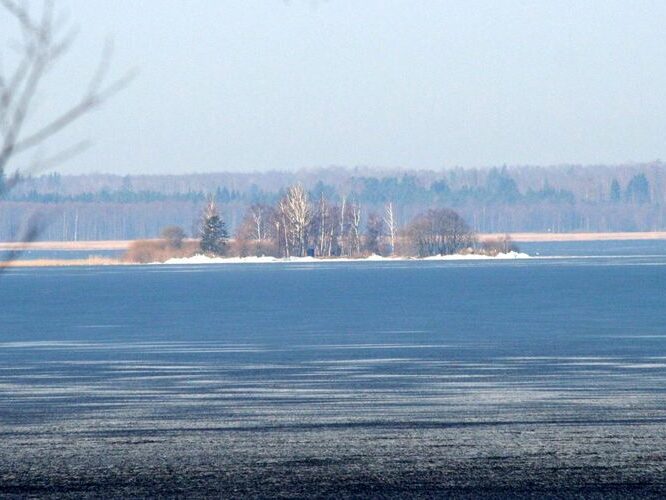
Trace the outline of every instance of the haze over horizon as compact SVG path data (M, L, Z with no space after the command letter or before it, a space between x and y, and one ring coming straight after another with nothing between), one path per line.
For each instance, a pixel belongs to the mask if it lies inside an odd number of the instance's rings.
M441 169L457 166L587 164L647 162L666 157L666 35L661 22L666 16L666 3L654 1L522 2L517 0L456 2L346 1L259 1L229 2L164 0L151 4L120 0L63 0L56 3L81 30L75 47L55 70L44 90L40 117L53 111L52 103L78 95L95 67L105 39L110 34L116 43L112 76L135 67L141 72L129 88L48 146L49 151L89 137L94 147L55 170L64 173L107 172L141 174L229 171L285 170L334 165ZM17 33L4 17L0 22L2 33Z

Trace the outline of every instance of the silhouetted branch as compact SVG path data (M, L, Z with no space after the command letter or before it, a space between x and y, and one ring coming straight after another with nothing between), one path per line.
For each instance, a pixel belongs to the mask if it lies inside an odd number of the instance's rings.
M23 34L23 43L16 67L8 79L0 73L0 173L5 172L11 159L15 156L44 143L79 119L99 106L126 86L135 77L135 72L129 72L124 76L109 83L105 83L113 53L111 42L107 42L104 47L98 65L81 98L50 120L45 122L32 131L26 131L24 127L35 97L39 91L45 75L54 65L57 60L71 48L76 34L74 30L67 31L61 36L54 20L53 1L44 0L40 19L35 19L23 5L10 0L0 0L0 6L16 20ZM70 157L69 149L53 156L52 158Z
M47 223L45 217L41 214L35 213L27 220L26 229L20 239L21 243L30 243L35 241L43 231ZM16 248L9 251L7 255L0 259L0 275L8 267L8 263L18 259L25 251L25 248Z
M126 86L135 76L133 71L112 82L106 82L113 52L112 44L107 41L101 54L97 67L80 98L63 109L49 120L43 120L31 130L26 130L26 122L31 113L35 99L44 88L44 78L70 49L76 38L76 31L55 18L54 0L43 0L38 14L33 14L26 3L12 0L0 0L0 16L4 13L14 19L23 38L16 48L17 52L13 69L6 74L0 67L0 181L4 177L10 162L18 155L42 145L84 116L99 106ZM0 196L11 190L25 174L32 174L68 160L88 147L89 141L82 141L71 147L62 149L51 156L34 161L31 166L20 170L16 168L10 177L0 184ZM20 240L25 243L33 241L39 236L44 224L37 214L28 219L26 232ZM6 267L6 263L20 256L22 250L14 250L5 258L2 268Z

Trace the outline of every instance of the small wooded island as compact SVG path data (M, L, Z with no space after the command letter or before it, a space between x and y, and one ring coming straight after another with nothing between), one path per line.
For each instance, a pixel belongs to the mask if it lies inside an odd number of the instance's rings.
M362 258L372 255L415 257L461 254L476 254L493 256L518 250L507 235L491 241L480 242L465 220L454 210L447 208L432 208L419 214L404 225L400 225L393 202L386 203L383 213L373 212L365 214L359 202L345 197L334 203L323 195L314 200L299 183L288 188L276 205L254 204L249 207L233 238L229 235L225 221L218 211L214 198L210 197L203 211L195 237L188 239L183 228L176 226L165 227L158 240L140 240L132 243L123 257L124 261L137 263L164 262L170 259L203 255L211 257L233 257L268 256L281 258L308 257L333 258L337 257Z

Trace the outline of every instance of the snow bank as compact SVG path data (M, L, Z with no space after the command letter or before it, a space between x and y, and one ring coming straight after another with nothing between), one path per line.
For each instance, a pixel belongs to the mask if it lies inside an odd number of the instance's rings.
M442 255L427 257L420 260L498 260L518 259L531 258L528 254L512 251L505 253L500 253L494 256L479 254L464 254Z
M521 259L530 258L531 256L525 253L513 251L511 251L507 253L502 253L498 254L495 258L502 259Z
M308 257L301 257L279 258L267 256L229 257L209 257L202 255L196 255L191 257L181 258L171 258L163 264L238 264L261 263L280 263L295 262L299 263L318 262L346 262L369 261L378 261L435 260L439 261L462 260L485 260L508 259L518 259L531 258L528 254L511 251L513 252L501 253L495 256L473 254L439 255L420 259L408 257L384 257L374 254L364 258L332 258L328 259Z
M234 257L210 257L198 254L191 257L175 258L168 259L164 264L219 264L248 263L260 263L283 262L288 259L280 259L273 257L262 256Z

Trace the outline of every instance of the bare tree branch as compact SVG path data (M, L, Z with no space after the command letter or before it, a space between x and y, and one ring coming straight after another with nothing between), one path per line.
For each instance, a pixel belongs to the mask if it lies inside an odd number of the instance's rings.
M56 61L71 48L76 35L75 30L69 30L62 36L58 37L54 15L54 4L52 0L44 0L40 20L33 18L27 9L12 0L0 0L0 6L15 18L21 27L25 40L20 59L11 79L0 79L0 173L5 171L11 158L45 142L100 105L128 85L135 76L135 72L129 72L122 77L108 84L104 84L109 69L113 51L112 43L107 42L104 47L98 65L81 98L54 118L32 131L28 132L24 131L25 123L36 95L47 71L51 69Z
M82 141L47 158L39 158L26 168L16 169L8 179L3 179L10 163L17 155L47 143L50 139L99 106L126 86L136 74L131 72L112 82L106 81L114 49L109 41L105 44L95 71L80 97L51 118L43 120L32 130L26 130L28 119L32 114L36 98L44 90L45 77L71 48L78 33L56 16L54 0L42 0L40 9L36 15L32 13L27 2L15 0L0 0L0 15L7 14L16 21L22 40L17 44L15 62L5 75L0 67L0 182L0 196L8 192L27 174L33 173L63 162L89 147L89 141ZM44 221L37 213L27 221L27 229L21 238L22 242L34 241L43 230ZM8 263L20 256L21 250L15 250L0 263L0 273Z
M45 61L42 55L38 54L32 62L24 87L17 100L16 107L9 117L9 122L7 131L4 135L4 139L0 153L0 172L4 170L10 158L15 152L15 148L31 102L34 97L37 87L44 71Z
M3 124L6 125L5 120L5 116L17 94L17 90L21 84L27 73L30 66L30 59L27 53L17 66L11 78L7 81L3 81L2 90L0 94L0 119L2 119Z
M56 153L46 157L39 156L31 162L29 166L20 169L22 176L30 176L41 172L53 166L60 164L77 156L91 147L92 143L88 140L83 140L63 149Z
M59 132L94 108L99 106L115 94L127 86L136 75L133 73L129 73L123 78L118 80L104 89L94 94L86 96L76 105L36 132L15 143L13 149L13 154L18 154L43 142ZM0 156L0 169L2 166L2 159Z
M26 229L20 239L21 242L26 243L30 243L36 240L44 229L47 224L47 222L43 214L35 213L27 220ZM4 272L8 266L9 263L17 259L24 253L25 249L19 248L13 249L0 261L0 275Z
M0 0L0 4L11 14L20 22L23 27L30 30L30 31L37 32L38 30L37 26L35 26L27 11L22 7L14 2L10 0Z

